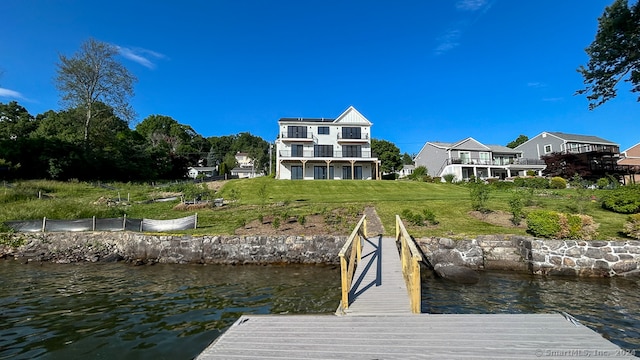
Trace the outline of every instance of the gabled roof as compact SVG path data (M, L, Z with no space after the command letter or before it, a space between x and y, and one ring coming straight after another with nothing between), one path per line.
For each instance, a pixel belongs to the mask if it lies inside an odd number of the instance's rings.
M491 150L491 151L495 153L512 154L519 154L522 152L505 146L499 145L487 145Z
M617 144L608 140L595 136L586 135L570 134L559 132L547 132L547 134L550 134L568 142L576 142L583 143L598 144L617 145Z
M490 150L488 147L481 143L471 137L462 140L452 146L451 149L466 150Z
M373 124L368 120L359 112L352 106L349 106L343 113L336 118L280 118L277 122L298 122L302 123L306 122L317 123L336 123L347 124L364 125L369 126Z

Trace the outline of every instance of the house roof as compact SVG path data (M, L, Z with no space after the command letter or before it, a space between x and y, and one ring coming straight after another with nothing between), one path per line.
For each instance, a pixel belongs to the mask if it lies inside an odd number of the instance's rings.
M282 118L277 121L282 122L325 122L330 123L335 121L335 119L333 118Z
M345 111L336 118L302 118L304 117L296 118L282 118L277 121L280 122L298 122L303 123L307 122L316 123L338 123L353 124L372 125L372 123L367 119L351 105Z
M198 171L211 171L216 170L216 167L189 167L189 169L192 169Z
M499 145L485 145L490 148L492 152L500 153L517 154L521 153L522 152L505 146Z
M596 136L586 135L570 134L559 132L547 132L547 133L566 141L575 142L586 143L599 144L618 145L615 143L610 141Z

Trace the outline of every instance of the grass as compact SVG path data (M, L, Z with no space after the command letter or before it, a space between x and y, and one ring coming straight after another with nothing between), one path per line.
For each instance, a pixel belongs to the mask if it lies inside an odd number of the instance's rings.
M224 207L193 210L174 210L178 202L147 202L156 197L165 189L144 185L125 183L110 184L106 187L87 183L68 183L49 181L27 181L14 184L10 187L0 187L0 221L49 218L54 219L71 219L96 217L118 217L124 214L132 218L173 219L198 213L198 229L185 232L193 234L232 234L236 228L260 217L272 214L286 214L290 216L326 215L337 209L345 209L351 214L360 212L367 206L375 206L388 235L395 232L395 215L407 209L417 213L427 208L434 212L439 224L431 227L408 226L409 232L416 237L434 236L438 237L467 238L485 234L526 234L524 229L508 228L489 224L469 216L471 201L468 187L464 185L439 184L405 181L372 181L350 180L303 181L275 180L268 177L230 181L216 193L208 194L210 198L221 197L237 201ZM598 201L604 190L564 190L536 190L531 197L531 204L525 208L525 212L535 209L546 209L570 213L580 210L594 218L600 225L599 232L602 239L623 238L621 231L627 216L602 209ZM487 206L490 210L509 211L508 200L512 195L513 189L492 189ZM130 202L124 205L108 206L101 198L119 199L126 200L129 196ZM345 224L345 234L349 233L351 224Z

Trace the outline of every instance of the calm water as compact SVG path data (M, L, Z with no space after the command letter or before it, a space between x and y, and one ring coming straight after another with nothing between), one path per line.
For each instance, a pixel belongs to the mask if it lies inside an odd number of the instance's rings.
M261 314L300 313L333 313L339 302L339 269L328 266L224 266L159 265L134 267L126 264L35 264L23 265L8 260L0 262L0 358L70 358L189 359L194 357L243 313ZM502 273L483 273L478 284L460 285L428 277L423 282L423 313L526 313L566 311L625 349L640 349L640 301L637 296L640 285L640 280L609 279L589 280L535 277Z

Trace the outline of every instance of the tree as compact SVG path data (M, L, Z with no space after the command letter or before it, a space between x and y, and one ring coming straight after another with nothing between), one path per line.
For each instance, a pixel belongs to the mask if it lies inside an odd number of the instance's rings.
M17 102L12 101L7 104L0 103L0 139L10 139L14 140L28 136L37 126L35 120L24 107L20 106Z
M529 140L528 136L520 134L515 140L514 140L508 143L508 144L505 146L513 149L520 145Z
M619 82L624 80L632 83L632 92L640 92L640 31L640 1L629 8L627 0L615 0L612 5L606 7L604 13L598 20L599 24L595 39L585 50L589 57L587 66L580 66L578 70L582 75L586 87L576 92L578 94L586 94L589 101L589 109L591 110L603 104L617 95L616 88Z
M412 165L414 164L413 159L416 156L412 156L405 152L402 156L402 161L404 165Z
M391 173L402 168L403 163L400 155L400 151L396 145L386 140L371 139L371 148L372 152L376 155L381 162L381 171L385 173Z
M90 128L96 114L101 110L96 109L96 104L100 102L111 107L116 115L127 121L133 118L134 113L128 102L129 97L133 96L133 85L137 80L126 68L114 58L118 53L117 48L112 45L95 40L91 38L81 45L80 51L70 57L63 55L58 56L60 61L57 65L57 76L55 80L57 89L61 92L62 101L73 107L81 108L84 113L84 142L87 143L89 139Z

